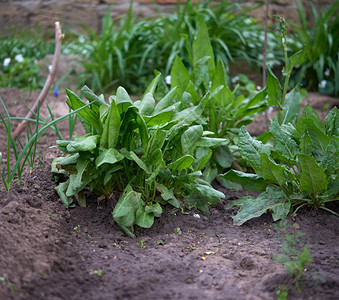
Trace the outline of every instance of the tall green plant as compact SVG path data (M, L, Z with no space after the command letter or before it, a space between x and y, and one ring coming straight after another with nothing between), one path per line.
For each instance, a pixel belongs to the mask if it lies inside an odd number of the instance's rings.
M178 208L184 205L198 208L204 212L208 213L208 204L225 195L215 190L206 182L199 178L202 170L211 156L211 150L197 160L194 150L199 146L210 147L221 141L208 137L210 133L204 131L202 125L193 125L200 117L205 107L205 97L196 105L180 111L176 111L176 89L172 90L157 103L154 98L154 92L160 78L160 73L148 87L141 100L132 102L125 89L120 86L117 90L116 95L109 98L109 103L106 103L103 96L97 96L85 86L82 91L87 99L94 102L91 106L79 111L78 116L87 133L81 137L77 137L72 141L57 141L58 148L69 155L54 159L52 171L56 173L70 173L69 179L55 188L66 207L71 206L75 198L81 205L85 205L86 200L82 190L88 185L92 191L109 199L114 191L118 191L122 193L113 211L113 218L117 223L129 236L134 237L134 225L146 228L152 227L155 217L159 217L163 211L161 205L169 204ZM68 90L67 104L74 110L82 107L86 104L75 94Z

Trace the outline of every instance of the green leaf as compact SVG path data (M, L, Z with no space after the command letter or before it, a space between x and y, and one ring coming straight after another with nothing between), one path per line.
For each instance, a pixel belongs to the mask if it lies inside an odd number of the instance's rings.
M261 163L260 156L263 152L269 155L271 152L271 147L260 142L251 137L244 126L242 126L239 133L239 139L238 143L239 149L243 159L245 159L252 166L256 173L260 176L261 174Z
M307 104L303 110L301 115L296 125L296 128L298 132L302 133L304 124L304 121L310 118L318 129L323 128L322 122L320 118L312 107L308 104Z
M304 63L305 59L306 52L306 48L303 48L303 49L293 54L289 59L290 64L289 68L291 72L295 66L302 65Z
M190 155L184 155L175 161L167 165L167 167L173 171L175 171L177 170L179 174L182 170L188 169L194 162L194 157Z
M177 56L174 61L171 71L171 84L172 92L174 88L176 88L176 92L179 99L181 99L182 96L188 85L190 81L190 75L180 58Z
M77 173L75 176L72 188L76 193L80 191L87 183L88 182L83 182L82 179L84 173L90 161L89 159L79 158L76 165Z
M268 210L272 210L272 216L274 221L281 219L285 219L288 214L290 210L291 204L284 192L278 187L274 187L268 186L265 192L261 193L256 199L251 196L246 196L240 199L235 201L229 206L225 209L229 209L235 206L241 206L241 209L233 219L234 224L239 226L243 224L247 221L254 218L262 215Z
M66 195L66 191L68 188L70 180L69 179L65 182L60 183L57 187L54 188L59 196L62 202L66 208L69 208L73 201L73 198L71 197L67 197Z
M106 105L107 105L103 99L102 97L97 97L99 96L95 95L93 91L91 90L85 85L81 90L81 91L85 97L87 99L91 102L95 101L94 102L97 106Z
M201 137L197 142L197 146L200 147L209 147L207 148L217 147L221 145L222 144L227 142L227 140L222 138L217 138L205 137Z
M97 143L99 139L99 135L85 135L80 137L74 141L72 141L68 144L66 148L69 153L72 153L80 151L90 151L96 148L97 147Z
M100 142L100 146L104 148L115 148L116 145L118 141L120 130L120 115L119 110L114 100L114 98L111 103L107 118L106 119L103 130L102 136Z
M300 190L307 192L312 194L314 200L318 194L322 191L327 189L327 184L325 170L317 164L314 157L308 155L301 154L300 153L298 157L300 166Z
M137 163L138 166L148 174L151 174L152 172L151 168L142 160L132 151L130 151L130 158Z
M146 212L144 207L140 206L137 210L136 213L136 217L135 224L143 228L149 228L153 225L154 221L154 215L155 214Z
M283 156L290 160L294 160L296 156L299 152L299 148L297 143L294 139L289 129L289 126L284 124L280 126L277 120L275 119L271 122L270 131L274 138L274 145L277 151Z
M288 172L288 170L282 165L275 163L267 154L263 153L260 157L262 162L262 176L264 180L277 184L281 187L283 188L289 181L289 177L284 174Z
M122 86L118 87L116 95L116 104L119 110L120 115L121 114L127 110L130 106L133 106L133 103L129 96L127 92Z
M143 157L143 159L148 165L152 165L157 167L162 161L163 157L162 152L162 148L166 139L166 132L163 130L157 130L150 139L148 144L146 153Z
M92 126L99 131L101 131L101 127L99 123L99 116L92 111L89 107L86 107L78 112L77 114L84 118L91 126ZM76 110L86 105L76 94L71 91L67 89L66 90L67 96L67 100L66 102L71 109Z
M209 59L207 62L209 77L212 78L215 71L214 54L213 49L211 45L210 39L207 26L203 21L204 20L199 20L197 28L197 34L192 46L193 48L193 67L196 68L199 62L202 58L209 57Z
M161 73L158 73L158 74L152 81L147 88L144 94L145 95L147 95L149 93L153 95L158 84L161 77Z
M283 108L283 119L282 124L292 123L293 124L295 123L299 115L300 111L300 102L301 98L300 96L299 89L295 88L294 88L286 95L285 100L285 104Z
M216 167L212 167L211 164L208 164L205 168L203 172L203 176L202 177L206 182L211 183L217 177L218 173L218 169Z
M231 167L234 160L233 155L230 150L227 146L220 146L216 148L214 152L216 162L223 168L229 168Z
M161 198L173 206L177 208L181 207L180 206L180 203L174 195L173 190L173 188L169 189L162 184L156 182L155 186L156 186L157 191L159 191L161 195Z
M153 114L154 115L162 111L167 108L171 105L174 104L174 100L177 92L177 87L175 87L161 99L155 107Z
M193 155L194 151L197 146L197 143L202 136L203 132L203 127L200 125L193 125L188 128L181 136L181 143L183 154L188 154Z
M145 206L145 212L150 213L148 214L153 213L155 217L161 217L162 211L163 211L161 205L158 203L151 203L153 204L149 204Z
M146 93L141 101L139 108L139 112L141 116L150 116L154 110L155 106L155 101L152 93Z
M102 165L106 163L110 164L114 164L117 162L118 162L125 158L124 157L120 152L115 149L111 149L106 149L97 157L95 161L96 167L100 167Z
M170 106L161 111L156 114L154 114L151 116L144 116L144 119L148 127L152 127L158 125L162 125L168 123L171 119L172 116L175 109L175 107L174 106Z
M194 171L199 171L203 170L209 161L212 155L212 150L208 149L208 152L202 156L198 159L197 159L195 164L194 165Z
M224 179L238 183L240 183L242 186L244 188L251 191L258 192L262 191L266 188L267 184L261 177L256 174L246 173L235 170L232 169L224 174L220 175L219 176Z
M277 78L273 73L269 66L267 68L267 86L268 100L267 100L269 105L280 105L281 101L281 97L282 97L281 93L281 89L282 89L279 81Z
M194 184L191 186L198 190L201 194L210 198L225 198L225 197L224 193L221 192L216 190L212 187L208 185L196 184Z
M327 135L330 136L339 136L339 111L337 107L334 107L328 114L325 119L324 124L326 131Z

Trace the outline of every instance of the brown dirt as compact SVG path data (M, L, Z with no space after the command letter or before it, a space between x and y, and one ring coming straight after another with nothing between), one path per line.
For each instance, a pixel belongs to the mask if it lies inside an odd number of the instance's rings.
M136 239L127 238L111 218L112 203L97 205L93 195L88 194L88 208L77 207L66 210L54 191L55 179L50 172L50 163L55 156L61 154L55 149L48 149L57 139L55 133L48 131L40 140L40 148L44 156L40 170L36 166L31 175L25 172L20 187L13 181L10 194L0 187L0 299L31 299L70 300L83 299L200 299L277 299L276 292L279 285L286 285L290 288L288 299L339 299L339 259L338 218L324 211L302 209L294 219L288 218L291 232L301 231L305 233L304 239L306 244L311 246L312 265L304 273L301 283L301 292L297 291L283 266L272 259L282 248L271 217L267 215L251 221L240 227L234 226L231 218L233 211L226 211L225 207L232 201L245 195L246 191L235 192L216 186L225 193L226 199L211 209L211 215L192 212L184 213L168 209L162 218L158 218L151 229L138 231ZM0 90L0 96L5 102L12 116L23 116L27 112L21 101L26 98L26 93L15 89ZM339 100L312 94L309 99L320 108L327 102L334 106ZM62 93L54 110L56 115L67 111L61 102L65 99ZM0 126L0 152L6 148L6 138L4 128ZM260 120L250 127L252 132L260 131L263 124ZM68 131L67 121L58 126L66 138ZM33 93L26 101L31 104L37 93ZM103 276L95 274L94 270L103 270ZM48 101L53 103L53 95L49 95ZM338 203L331 209L339 210ZM194 217L194 213L198 213L200 218Z

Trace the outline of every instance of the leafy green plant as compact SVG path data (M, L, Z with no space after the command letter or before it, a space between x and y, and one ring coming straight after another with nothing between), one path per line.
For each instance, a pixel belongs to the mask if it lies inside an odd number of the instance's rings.
M292 48L300 48L300 43L307 45L306 60L305 64L298 69L294 75L297 81L303 81L307 89L319 90L320 92L331 95L339 95L338 77L339 73L338 67L339 63L339 43L337 37L339 33L338 29L339 23L339 1L335 0L328 7L326 11L320 11L316 9L314 5L310 3L312 10L311 20L307 21L304 7L301 1L297 0L298 8L298 14L300 26L293 23L293 27L295 30L294 38L295 42Z
M155 218L162 215L162 205L169 204L177 208L183 205L198 208L204 212L208 212L208 204L220 197L225 197L222 193L215 190L206 182L198 177L211 156L211 150L198 159L194 155L195 149L199 146L211 147L225 140L208 137L212 133L204 131L202 125L191 125L201 117L207 98L203 98L197 105L176 112L176 88L169 92L156 104L154 93L161 76L159 73L149 86L141 100L132 102L125 89L119 86L115 95L109 98L109 103L105 102L103 95L97 96L86 86L82 89L84 96L93 103L79 112L78 116L87 133L71 141L57 140L58 148L69 156L56 158L52 165L52 173L70 173L69 179L65 182L60 183L56 190L65 206L69 207L73 205L74 197L82 206L87 205L83 190L87 185L98 194L110 198L115 190L121 191L121 195L113 211L113 218L117 223L129 236L134 237L134 225L146 228L151 227ZM67 104L74 110L84 107L85 103L74 93L67 89Z
M100 269L99 270L92 268L91 267L90 274L91 275L96 275L100 277L104 275L104 271Z
M204 118L199 119L198 123L203 125L206 130L213 132L216 138L226 138L228 140L214 147L212 157L204 171L204 179L210 182L215 178L220 171L230 167L234 161L234 139L236 139L242 125L246 125L252 122L254 117L264 111L267 107L267 89L265 88L250 98L246 98L243 94L236 96L238 84L232 92L228 86L228 80L225 67L221 59L216 63L206 24L202 21L198 24L196 37L191 45L188 41L188 46L190 58L190 65L187 70L179 56L176 57L171 71L171 88L177 87L177 96L181 103L180 106L183 109L197 104L200 98L204 95L209 94L207 103L203 113ZM199 147L197 150L197 156L205 155L209 148Z
M312 264L312 258L310 255L310 246L306 246L302 247L304 243L301 238L304 234L298 231L292 234L289 234L286 232L288 223L282 220L279 225L275 228L281 236L279 238L283 240L281 251L281 253L275 256L274 259L276 261L282 263L287 270L289 274L293 279L293 281L298 291L300 291L300 287L299 283L301 279L303 273L308 265ZM280 293L280 297L284 297L284 293Z
M130 7L129 12L113 22L110 11L103 17L102 29L100 34L85 27L87 34L81 38L85 41L79 45L75 45L73 52L84 56L82 63L86 71L81 75L82 81L94 90L102 93L114 91L118 86L122 86L135 94L140 94L152 78L154 68L164 74L169 74L175 58L177 54L185 64L189 63L189 54L186 48L186 40L193 42L195 33L199 22L204 20L211 34L209 38L215 55L220 57L225 67L228 67L229 61L244 60L251 64L260 66L263 41L263 29L257 21L247 15L249 10L233 4L226 0L216 2L210 1L199 1L194 4L192 0L188 0L182 5L178 0L177 12L170 14L160 14L139 20L133 11L132 7L133 1L130 1ZM269 62L273 65L282 59L276 49L277 41L272 35L269 40L268 48L274 55L269 56ZM72 46L68 49L72 52Z
M306 105L299 119L294 127L291 123L279 125L277 120L271 121L270 132L274 138L274 145L264 144L249 135L245 127L240 130L238 145L242 156L252 167L255 173L245 173L234 170L228 172L221 176L226 179L240 183L246 189L258 192L267 189L255 199L251 196L247 196L233 202L227 209L240 205L242 210L233 218L235 224L240 225L248 220L261 215L268 210L272 211L273 220L284 219L293 207L297 207L295 212L301 207L307 205L327 210L334 214L339 215L325 206L328 202L339 201L339 191L338 187L339 177L339 111L335 106L327 116L323 125L319 117L310 105Z

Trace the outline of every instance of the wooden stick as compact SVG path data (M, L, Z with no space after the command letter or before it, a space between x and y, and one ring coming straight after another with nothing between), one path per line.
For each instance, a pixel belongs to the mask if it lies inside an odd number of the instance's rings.
M26 119L31 118L32 118L34 113L36 112L40 101L40 106L43 103L49 91L54 79L57 67L61 52L61 40L63 37L60 24L59 22L55 22L55 50L53 58L52 67L46 81L44 86L33 106L29 112L25 117ZM14 139L23 131L26 126L26 122L24 119L18 126L14 132L12 132L12 138Z

